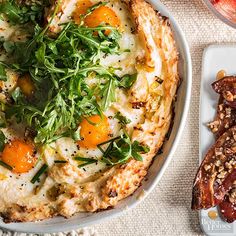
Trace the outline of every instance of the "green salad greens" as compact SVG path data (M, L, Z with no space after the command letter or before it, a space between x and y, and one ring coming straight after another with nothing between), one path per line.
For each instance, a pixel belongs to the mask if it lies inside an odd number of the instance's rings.
M83 22L83 15L79 26L72 21L61 25L62 29L57 35L47 32L51 22L46 25L42 26L43 9L49 4L46 0L42 4L26 5L19 5L14 1L3 1L0 5L0 14L3 19L7 18L12 25L32 23L34 34L26 40L16 42L8 40L3 40L2 46L7 54L9 59L1 62L0 67L0 80L7 81L6 69L15 70L20 76L29 75L33 82L35 90L31 97L26 97L18 86L10 95L13 101L4 105L4 111L6 120L10 120L14 116L18 122L22 122L35 131L34 142L39 145L50 143L62 137L71 137L75 140L79 140L80 136L78 126L83 117L88 117L96 114L100 115L109 108L112 102L116 101L116 88L128 90L137 79L137 75L134 74L121 77L117 76L116 72L120 68L105 67L100 64L101 57L105 57L110 54L116 54L125 53L120 50L119 43L121 36L117 29L108 25L103 25L93 28L86 27ZM104 155L103 160L108 164L112 165L122 163L132 157L138 160L142 160L140 153L149 151L137 142L132 143L127 133L113 141L109 141L109 147L105 152L100 148ZM96 84L91 87L85 82L88 77L96 78ZM120 120L123 126L131 122L119 114L115 117ZM95 8L104 3L99 3L88 10L87 14L90 14ZM52 21L57 12L58 4L50 20ZM88 159L85 163L94 163ZM106 35L108 29L110 33Z

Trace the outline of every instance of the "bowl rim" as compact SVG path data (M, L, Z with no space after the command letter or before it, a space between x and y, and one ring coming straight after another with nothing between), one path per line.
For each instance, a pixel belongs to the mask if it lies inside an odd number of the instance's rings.
M91 220L83 223L77 222L77 224L71 225L61 225L58 223L57 227L53 226L47 226L46 229L42 226L35 224L36 226L29 230L24 230L24 227L20 226L23 224L28 224L27 222L23 223L14 223L6 224L0 221L0 228L13 231L27 233L48 233L63 232L93 225L105 220L120 216L122 214L128 210L132 209L145 199L149 193L153 190L163 175L171 160L179 142L185 126L186 122L191 99L192 73L192 64L190 52L188 44L186 39L182 30L172 15L167 9L160 1L152 0L147 0L147 2L151 3L153 7L159 11L162 15L166 16L170 19L171 25L173 31L178 37L177 44L181 47L182 51L181 54L184 55L185 62L183 66L185 70L185 82L186 86L183 100L183 111L180 117L179 125L177 129L177 132L174 138L173 143L168 154L165 158L161 167L158 173L154 177L149 187L145 189L145 193L143 197L136 200L129 204L123 209L117 209L109 214L102 217ZM35 223L29 223L30 225Z
M232 27L232 28L236 28L236 23L234 23L224 16L218 11L217 11L215 7L213 7L212 2L211 4L210 0L202 0L209 10L219 19L224 23Z

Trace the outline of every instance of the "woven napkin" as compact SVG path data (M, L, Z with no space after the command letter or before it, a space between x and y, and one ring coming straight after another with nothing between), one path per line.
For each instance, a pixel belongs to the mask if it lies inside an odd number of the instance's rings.
M140 204L134 209L129 211L118 217L93 226L89 228L73 231L67 233L51 234L54 236L62 236L66 235L71 236L138 236L149 235L147 236L168 235L202 235L199 224L198 213L190 210L191 200L191 189L193 180L198 167L198 125L199 97L201 74L201 66L202 54L205 47L211 44L218 43L236 43L236 30L224 24L213 16L206 8L201 0L162 0L182 28L185 34L191 50L193 65L193 79L191 103L188 120L178 147L175 153L172 161L160 182L152 193ZM26 234L13 233L0 231L0 236L26 236ZM48 233L44 236L50 236Z

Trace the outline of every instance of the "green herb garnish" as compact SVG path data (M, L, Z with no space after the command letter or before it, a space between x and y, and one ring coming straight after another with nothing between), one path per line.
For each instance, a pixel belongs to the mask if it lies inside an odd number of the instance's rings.
M46 26L42 27L40 23L45 5L35 6L19 6L13 0L0 3L0 14L9 19L12 24L26 24L30 23L34 28L34 35L22 42L5 41L2 45L11 60L8 60L0 62L0 80L6 80L6 68L15 71L20 75L29 74L33 82L35 89L32 98L27 98L18 86L10 95L14 104L6 104L4 109L6 121L15 116L17 122L23 122L33 130L36 134L34 140L35 144L45 144L50 143L62 137L72 137L75 141L80 140L80 132L78 125L82 119L89 119L90 116L97 114L101 116L103 112L109 108L112 102L116 101L116 89L128 89L134 84L137 79L137 74L130 75L126 75L119 77L116 72L119 68L108 67L101 64L101 58L111 54L118 54L130 51L127 50L120 51L119 42L121 36L117 29L111 26L102 24L97 27L91 28L85 26L82 15L80 26L72 22L59 25L62 29L60 33L52 36L48 32L51 23L56 15L60 5L60 1L56 1L55 9L50 21ZM142 159L140 153L148 152L148 148L140 144L136 141L132 142L125 132L123 135L97 146L103 154L102 161L110 165L113 165L126 162L131 158L141 161ZM94 158L76 157L75 160L84 162L78 167L82 167L97 162ZM30 182L35 183L48 167L45 163ZM130 124L130 120L118 113L114 116L119 120L122 125ZM90 14L95 8L107 3L99 3L88 10L86 15ZM96 82L91 85L87 81L91 76ZM62 160L55 160L55 163L67 163ZM109 146L104 150L105 143ZM107 30L111 33L106 34Z
M0 80L5 81L7 81L7 77L5 68L1 63L0 66Z
M58 164L63 163L67 163L67 161L65 160L54 160L54 163Z
M134 84L137 79L137 74L130 75L128 74L126 75L124 75L121 79L120 84L119 82L119 86L124 88L127 89L131 88L133 84Z
M119 112L117 112L114 117L114 118L118 119L120 124L123 126L127 125L127 124L131 123L131 120L124 116Z
M4 116L1 112L0 115L0 128L5 128L6 126L6 121Z
M82 117L90 116L96 114L101 114L102 110L106 110L114 99L114 95L117 77L111 69L105 68L99 64L97 58L101 52L108 53L118 52L118 46L117 42L119 35L115 29L109 26L99 27L92 29L81 26L80 27L72 23L68 23L56 39L51 39L47 35L37 38L38 33L34 38L34 46L30 49L26 49L28 42L16 46L19 48L14 51L13 55L16 60L14 67L20 73L24 73L25 67L29 72L37 89L34 95L34 99L30 101L19 95L18 91L12 94L15 101L14 105L7 107L6 113L8 120L14 114L19 122L27 121L25 122L36 130L37 134L34 141L37 143L49 143L59 138L73 133L74 140L79 140L79 133L77 132L78 123ZM99 81L102 81L102 85L98 82L97 89L92 89L86 84L85 79L93 72ZM107 28L108 28L118 35L114 39L104 35L104 39L93 35L94 30L102 32ZM25 60L20 62L17 58L21 55L17 53L28 50L33 51L24 56ZM101 102L97 102L97 97L100 97Z
M113 68L106 68L99 63L102 54L119 54L119 48L118 40L120 39L120 34L114 27L101 25L95 28L89 28L82 25L79 26L71 22L64 25L62 30L57 36L52 38L47 35L45 29L40 28L37 24L35 28L35 34L32 39L25 42L15 43L11 47L11 56L15 61L10 63L5 62L5 66L15 70L21 74L29 73L34 83L36 89L33 99L29 100L22 96L18 88L11 94L15 104L6 107L6 118L9 119L14 115L18 122L25 122L38 133L33 141L43 144L52 142L61 137L69 136L76 140L80 139L78 128L78 123L82 118L97 114L101 114L103 110L106 110L115 99L115 90L118 86L120 79L115 74ZM85 79L90 75L94 75L98 81L94 88L89 87L86 83ZM105 31L109 29L111 33L106 36ZM99 35L94 35L95 30ZM44 28L48 29L49 24Z
M38 171L35 175L31 180L32 185L33 184L37 181L38 181L41 175L46 172L46 171L48 167L48 165L47 164L43 164L43 165Z
M79 161L85 162L84 163L77 166L80 168L81 168L88 165L95 163L96 163L99 161L91 158L78 157L80 156L76 157L75 156L74 160Z
M0 4L0 15L2 15L7 18L7 19L10 23L14 25L17 24L25 24L29 22L34 22L34 23L42 20L43 16L43 10L46 5L48 5L47 1L42 1L35 3L31 5L27 5L22 3L18 4L16 0L3 0Z
M3 132L0 130L0 152L2 152L4 148L6 142L6 138Z
M12 167L4 162L0 160L0 165L4 167L9 170L13 170L13 167Z
M135 141L132 143L128 135L128 134L125 133L119 137L115 138L103 143L99 144L98 147L103 154L102 161L109 165L113 165L120 164L127 162L130 158L133 158L139 161L143 160L141 155L139 154L142 153L146 153L150 151L149 147L142 145L137 141ZM105 150L101 147L109 143L108 147Z

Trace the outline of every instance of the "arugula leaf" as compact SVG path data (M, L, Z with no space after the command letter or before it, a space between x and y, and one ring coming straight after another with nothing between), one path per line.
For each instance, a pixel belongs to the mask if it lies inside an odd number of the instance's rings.
M20 10L16 4L12 1L3 1L0 5L0 13L4 13L7 17L10 22L13 23L19 22L21 17L20 16Z
M150 151L149 147L141 145L140 144L139 142L135 140L132 144L132 150L131 154L133 158L139 161L142 161L143 159L141 155L138 153L148 153Z
M11 95L13 99L16 103L18 102L21 96L21 92L19 87L16 87L16 88L12 93Z
M5 68L0 62L0 80L5 81L7 81L7 77Z
M35 52L35 56L39 64L41 64L45 63L45 55L46 47L45 43L42 42L42 43L38 50Z
M0 130L0 152L2 152L4 148L6 142L6 138L3 132Z
M102 96L101 95L102 99L102 109L105 110L110 106L110 104L116 100L115 94L116 84L118 84L114 80L113 78L109 78L109 81L102 86L101 92L100 92Z
M129 89L135 82L137 79L137 74L130 75L128 74L126 75L124 75L121 79L121 80L119 84L119 86L125 88L125 89Z
M131 120L124 116L119 112L117 112L114 117L114 118L118 119L120 124L123 126L125 126L127 124L131 123Z
M2 14L8 19L10 23L14 25L17 24L25 24L29 22L37 23L35 22L37 21L41 21L43 17L43 10L46 5L48 5L49 4L44 1L38 2L31 5L21 4L21 5L16 3L18 2L14 0L5 0L0 3L0 14Z
M8 53L12 53L14 51L15 47L15 43L10 41L5 41L3 44L3 46L6 52Z
M6 121L5 117L1 112L0 115L0 128L5 128L6 126Z
M35 89L33 98L29 99L22 95L18 87L11 94L14 103L7 105L5 111L7 120L15 115L17 122L23 122L36 132L34 142L42 144L49 143L59 138L67 136L72 137L75 141L80 139L78 124L81 119L96 114L100 114L109 107L112 102L115 101L115 91L121 80L115 73L115 68L106 68L100 64L100 59L102 55L115 54L119 54L120 47L118 42L121 36L117 29L111 26L105 25L101 25L97 27L91 28L84 26L82 21L79 26L72 22L65 23L61 32L57 35L51 36L46 33L50 24L57 12L59 4L57 4L54 12L49 23L43 28L36 24L34 30L34 35L24 42L4 42L5 49L11 58L11 63L6 63L7 67L14 70L20 74L29 73L34 84ZM34 20L34 13L39 8L32 10L32 6L24 6L24 8L9 0L9 5L8 10L14 7L15 17L20 18L19 23L24 23L28 22L26 15L30 14ZM86 80L90 75L96 77L98 83L93 87L87 85ZM88 13L98 7L98 5L88 11ZM109 35L104 34L109 29ZM9 13L6 10L3 14Z
M80 127L72 133L71 137L76 141L81 140L80 131L81 127Z
M98 147L103 154L102 161L107 164L109 165L113 165L120 164L127 162L130 158L133 158L139 161L143 160L141 155L139 154L142 153L146 153L150 151L149 147L141 145L138 141L131 142L130 138L127 133L125 133L119 137L112 139L109 141L98 145ZM103 145L107 144L108 142L109 144L106 150L102 149Z

